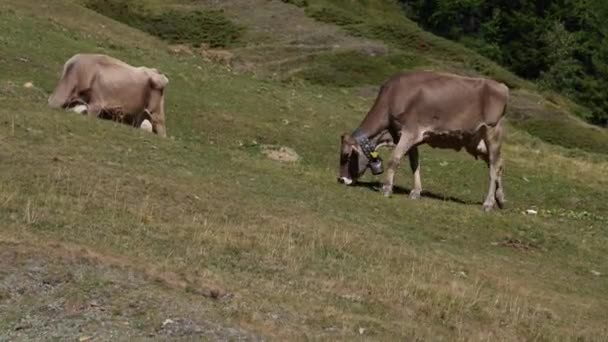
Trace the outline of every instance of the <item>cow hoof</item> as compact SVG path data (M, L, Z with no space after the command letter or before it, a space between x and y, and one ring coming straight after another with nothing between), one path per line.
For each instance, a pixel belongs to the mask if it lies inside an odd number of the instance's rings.
M337 179L339 183L347 185L349 185L353 184L353 180L349 178L345 177L340 177Z
M383 185L383 196L387 198L391 196L393 191L392 190L392 186Z
M421 198L421 193L420 191L416 191L412 190L409 195L409 198L413 200L417 200Z
M485 203L484 202L483 207L484 212L489 212L493 210L494 204L492 203Z
M499 209L504 209L507 201L505 200L504 195L500 196L496 196L496 203Z

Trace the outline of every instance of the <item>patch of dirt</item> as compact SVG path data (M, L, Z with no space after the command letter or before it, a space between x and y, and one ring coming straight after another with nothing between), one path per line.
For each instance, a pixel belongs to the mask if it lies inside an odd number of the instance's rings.
M266 145L262 145L262 153L270 159L277 161L284 162L297 162L300 158L296 151L293 149L288 147L282 146Z
M173 45L169 45L168 49L171 53L179 55L186 55L191 56L195 54L191 46L184 44L177 44Z
M96 259L87 258L86 253L76 257L67 252L62 256L52 252L45 253L43 248L33 248L17 243L0 242L0 341L53 339L62 340L108 340L141 338L166 339L184 338L221 341L234 340L259 341L264 339L238 327L223 323L222 316L215 311L218 304L212 305L209 299L178 289L169 288L146 275L124 266L101 263Z
M199 54L206 60L211 62L228 66L232 66L235 55L233 53L227 50L223 49L214 49L203 47L199 49Z
M511 248L516 250L523 251L530 251L538 249L538 246L530 242L525 242L521 240L514 238L506 238L502 240L502 241L494 243L494 245Z
M220 64L227 66L232 66L235 55L231 51L223 49L217 49L211 48L207 45L203 44L198 48L183 44L177 44L175 45L170 45L169 50L172 54L189 56L200 55L204 59L209 62Z
M303 9L280 1L258 0L200 0L196 3L204 8L221 9L233 20L238 24L247 28L244 39L246 45L232 50L235 56L233 65L235 70L245 72L250 71L279 73L288 75L292 69L296 69L307 63L308 58L300 60L301 56L311 56L332 51L358 51L373 56L382 55L388 53L388 49L384 43L364 38L351 36L340 28L334 25L319 22L307 16ZM250 10L255 7L255 11Z

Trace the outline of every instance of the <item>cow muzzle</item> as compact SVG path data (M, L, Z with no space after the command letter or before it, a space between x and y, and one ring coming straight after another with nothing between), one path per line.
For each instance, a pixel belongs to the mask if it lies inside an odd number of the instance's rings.
M353 184L353 180L351 178L345 177L338 177L338 182L342 184L349 185Z

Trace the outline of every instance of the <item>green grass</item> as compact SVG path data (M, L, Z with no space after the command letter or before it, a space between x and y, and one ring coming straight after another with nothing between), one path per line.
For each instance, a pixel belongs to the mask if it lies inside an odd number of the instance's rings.
M603 154L608 154L608 133L603 129L590 126L586 127L581 127L575 122L564 120L546 119L539 118L535 119L529 119L521 121L515 121L515 126L520 129L526 131L532 135L540 137L545 141L552 144L570 148L574 148L589 152Z
M372 103L370 99L357 97L349 90L312 84L279 83L236 74L192 56L170 54L166 43L66 1L58 1L41 12L39 1L8 0L0 4L0 43L4 52L0 57L0 158L4 164L0 171L0 239L26 240L40 246L54 241L93 249L101 254L136 260L139 267L178 275L190 291L213 284L235 294L229 302L209 302L209 309L224 319L272 339L387 340L443 339L448 340L605 340L608 281L605 257L607 253L608 161L603 154L561 149L511 127L505 148L508 209L485 215L480 208L487 185L487 169L463 153L422 148L423 188L437 197L410 202L402 192L389 199L364 187L349 188L336 185L339 135L353 129ZM126 127L46 108L46 99L60 75L62 65L74 52L105 52L136 65L154 66L168 75L171 81L167 94L168 140ZM293 147L301 157L300 162L284 164L265 158L258 145L271 144ZM528 252L501 244L511 238L533 246ZM402 187L411 186L409 171L401 171L396 181ZM152 316L161 316L163 307L149 307ZM539 216L523 215L524 209L537 208ZM34 82L34 89L23 88L24 82Z
M180 10L172 9L164 10L159 13L155 13L145 7L145 2L139 1L115 0L87 0L87 7L109 17L158 37L171 43L180 44L190 44L197 47L204 43L213 48L234 46L238 42L242 35L243 28L234 24L220 11Z
M403 53L399 54L393 54L386 56L373 56L360 52L349 51L351 52L333 53L328 53L314 56L310 59L312 66L300 72L293 75L293 77L303 79L314 84L337 87L351 87L363 85L376 85L381 84L389 77L404 70L404 68L412 68L418 66L420 61L416 56Z

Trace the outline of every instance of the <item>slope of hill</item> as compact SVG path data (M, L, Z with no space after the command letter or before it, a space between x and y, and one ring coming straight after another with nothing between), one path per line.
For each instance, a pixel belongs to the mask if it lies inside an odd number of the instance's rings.
M410 202L403 194L410 183L409 172L399 173L400 192L388 200L373 190L376 179L369 177L370 187L340 187L335 183L339 134L354 128L369 107L371 99L358 96L359 90L301 81L285 82L234 72L189 53L177 53L167 43L67 0L41 4L33 0L7 0L0 4L0 190L0 252L0 338L12 339L50 336L62 339L78 337L197 337L215 339L298 339L589 340L605 340L608 281L605 257L608 250L608 162L606 154L554 146L512 126L505 149L508 209L485 215L479 208L488 181L485 167L464 154L424 148L422 152L424 199ZM168 132L171 138L165 140L125 127L46 108L46 98L58 79L63 62L76 52L105 52L135 64L155 66L172 79L167 95ZM514 107L544 108L548 106L531 85L522 84L515 92ZM293 147L301 160L285 164L265 157L264 145ZM250 38L261 26L239 19L237 1L223 13L245 29ZM569 133L586 132L587 127L555 105L560 117L572 123ZM175 7L212 6L221 2L172 2ZM353 48L362 41L334 28ZM426 66L447 67L429 57ZM368 44L379 47L391 44L376 40ZM237 57L243 50L238 44L232 47ZM326 63L323 59L309 62L314 67ZM157 1L155 10L163 11L163 2ZM521 213L534 208L538 216ZM272 0L272 6L292 6Z

